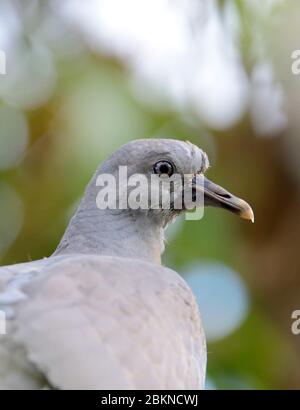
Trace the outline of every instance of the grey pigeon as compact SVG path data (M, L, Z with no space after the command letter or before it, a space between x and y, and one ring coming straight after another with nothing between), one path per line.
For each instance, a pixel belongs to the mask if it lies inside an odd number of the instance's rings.
M104 173L115 175L120 165L128 167L128 176L138 173L150 178L153 173L190 175L189 185L197 190L195 175L204 175L208 165L208 159L203 151L191 143L168 139L149 139L132 141L122 147L100 166L87 188L85 194L54 255L42 260L9 266L0 268L0 310L6 314L6 335L0 335L0 388L5 389L44 389L204 389L206 365L206 342L198 308L192 292L184 280L176 272L161 265L160 258L164 248L164 230L168 223L184 210L164 209L99 209L96 199L98 193L97 178ZM205 176L203 187L205 204L225 208L247 219L254 219L250 205L209 181Z

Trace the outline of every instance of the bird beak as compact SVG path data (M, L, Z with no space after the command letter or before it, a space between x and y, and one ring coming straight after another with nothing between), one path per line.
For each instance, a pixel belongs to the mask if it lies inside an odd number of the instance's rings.
M203 193L203 187L204 189L204 206L212 206L216 207L223 208L238 215L244 219L250 220L254 223L254 214L252 209L249 204L245 201L233 195L229 192L220 186L212 182L204 176L203 185L200 189ZM195 187L197 190L198 188L196 185Z

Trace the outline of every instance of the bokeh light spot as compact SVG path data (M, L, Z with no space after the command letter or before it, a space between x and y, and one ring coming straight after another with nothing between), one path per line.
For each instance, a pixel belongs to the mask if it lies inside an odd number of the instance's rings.
M7 55L7 74L1 78L0 87L0 94L8 104L15 106L22 109L34 109L46 103L52 94L56 80L56 73L51 54L49 50L44 46L33 40L31 43L26 45L18 44Z
M204 325L206 336L208 341L213 341L224 338L233 332L243 321L246 317L249 309L249 300L245 285L239 275L229 267L220 263L211 262L213 263L201 263L189 266L183 272L185 278L195 294L200 310Z
M0 107L0 125L1 123L0 132L0 170L8 169L14 167L22 157L28 145L28 127L25 115L18 111L5 106Z

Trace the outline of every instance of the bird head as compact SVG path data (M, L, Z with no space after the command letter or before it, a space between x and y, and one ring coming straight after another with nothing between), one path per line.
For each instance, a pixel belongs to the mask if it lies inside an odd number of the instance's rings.
M142 212L159 221L165 227L175 216L184 211L205 206L219 207L234 213L242 218L254 221L254 215L250 206L244 201L208 179L205 174L209 167L209 161L205 152L192 143L169 139L147 139L132 141L123 146L110 157L101 168L100 178L107 172L112 173L117 180L117 184L112 187L118 192L116 196L118 206L122 209L128 209L134 213ZM100 187L102 183L98 181Z

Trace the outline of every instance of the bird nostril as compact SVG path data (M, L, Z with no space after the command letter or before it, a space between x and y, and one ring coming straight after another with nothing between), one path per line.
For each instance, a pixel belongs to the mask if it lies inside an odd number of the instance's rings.
M218 196L228 199L232 198L231 197L231 195L229 194L218 194Z

